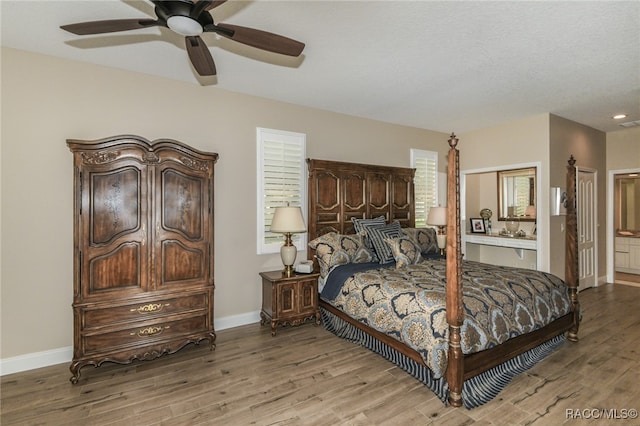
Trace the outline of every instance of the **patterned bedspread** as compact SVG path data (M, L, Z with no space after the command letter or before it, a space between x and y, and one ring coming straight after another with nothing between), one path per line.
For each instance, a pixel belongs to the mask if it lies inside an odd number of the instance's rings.
M446 321L445 303L446 263L444 259L430 260L397 269L375 267L369 270L356 273L345 280L335 298L326 298L331 292L331 280L327 280L327 285L320 296L328 302L353 318L397 339L419 352L436 377L441 377L446 370L448 345L448 325ZM561 279L551 274L532 270L498 266L469 261L463 261L463 285L465 320L461 329L463 354L473 353L493 347L511 338L537 329L570 312L570 304L567 288Z

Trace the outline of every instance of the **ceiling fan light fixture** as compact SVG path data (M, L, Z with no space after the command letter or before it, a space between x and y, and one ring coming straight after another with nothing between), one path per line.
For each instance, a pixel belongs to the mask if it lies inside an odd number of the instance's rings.
M149 0L155 6L154 11L157 19L115 19L83 22L61 26L60 28L77 35L93 35L147 28L156 26L165 27L184 38L185 47L190 61L195 71L202 76L216 76L216 69L214 61L207 45L200 35L206 32L212 32L236 42L267 51L292 56L299 56L304 48L305 44L295 40L276 34L256 29L234 25L215 25L213 18L209 11L225 3L228 0Z
M184 36L197 36L203 34L203 28L199 22L189 17L176 15L169 17L166 21L169 28L175 32Z

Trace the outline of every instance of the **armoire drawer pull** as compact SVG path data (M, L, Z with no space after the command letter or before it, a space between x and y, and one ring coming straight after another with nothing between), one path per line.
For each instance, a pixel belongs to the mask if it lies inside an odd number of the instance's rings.
M136 335L139 337L151 336L156 335L161 333L165 330L170 328L170 326L152 326L136 331L138 332L133 332L129 334L132 336Z
M160 311L165 307L171 306L170 305L169 303L161 304L163 303L150 303L148 304L139 306L138 308L133 308L129 310L132 312L136 312L136 311L141 314L146 313L158 312Z

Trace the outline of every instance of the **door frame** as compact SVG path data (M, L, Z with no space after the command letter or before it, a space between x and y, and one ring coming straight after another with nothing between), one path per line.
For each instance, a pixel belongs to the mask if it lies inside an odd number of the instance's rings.
M601 284L598 273L598 263L599 259L598 252L599 247L598 232L599 225L598 208L598 173L597 169L585 167L576 166L576 195L577 197L579 193L577 186L579 182L579 176L580 172L592 173L594 180L592 212L594 220L593 221L593 228L592 230L594 238L593 245L594 243L594 270L595 282L594 286L597 287ZM579 237L579 232L576 241L576 250L578 254L578 259L580 258L578 249L580 244ZM576 212L578 213L577 205L579 200L576 198ZM577 225L579 222L581 218L577 217ZM579 289L584 291L584 288Z
M606 279L607 283L615 283L615 265L614 261L615 257L615 241L614 218L614 197L615 175L629 173L640 173L640 168L633 168L631 169L625 169L609 170L607 178L607 208L606 249L607 257L606 261L607 265L607 270Z

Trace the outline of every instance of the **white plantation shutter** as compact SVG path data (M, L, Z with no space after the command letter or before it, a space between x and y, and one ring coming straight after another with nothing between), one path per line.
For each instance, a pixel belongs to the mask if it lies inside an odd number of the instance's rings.
M258 254L277 253L284 242L284 235L269 232L272 218L276 207L289 205L301 207L306 221L306 165L305 161L306 151L306 135L302 134L277 130L257 128L258 198L258 233L257 250ZM299 251L306 249L306 234L293 234L293 240Z
M530 187L532 179L528 176L518 176L514 178L515 182L514 195L515 202L514 215L517 216L524 216L526 212L526 208L530 203L529 195L532 189Z
M415 149L411 149L411 167L416 169L414 181L415 201L415 227L427 227L426 221L430 207L437 206L438 195L437 192L438 184L437 180L438 176L437 152Z

